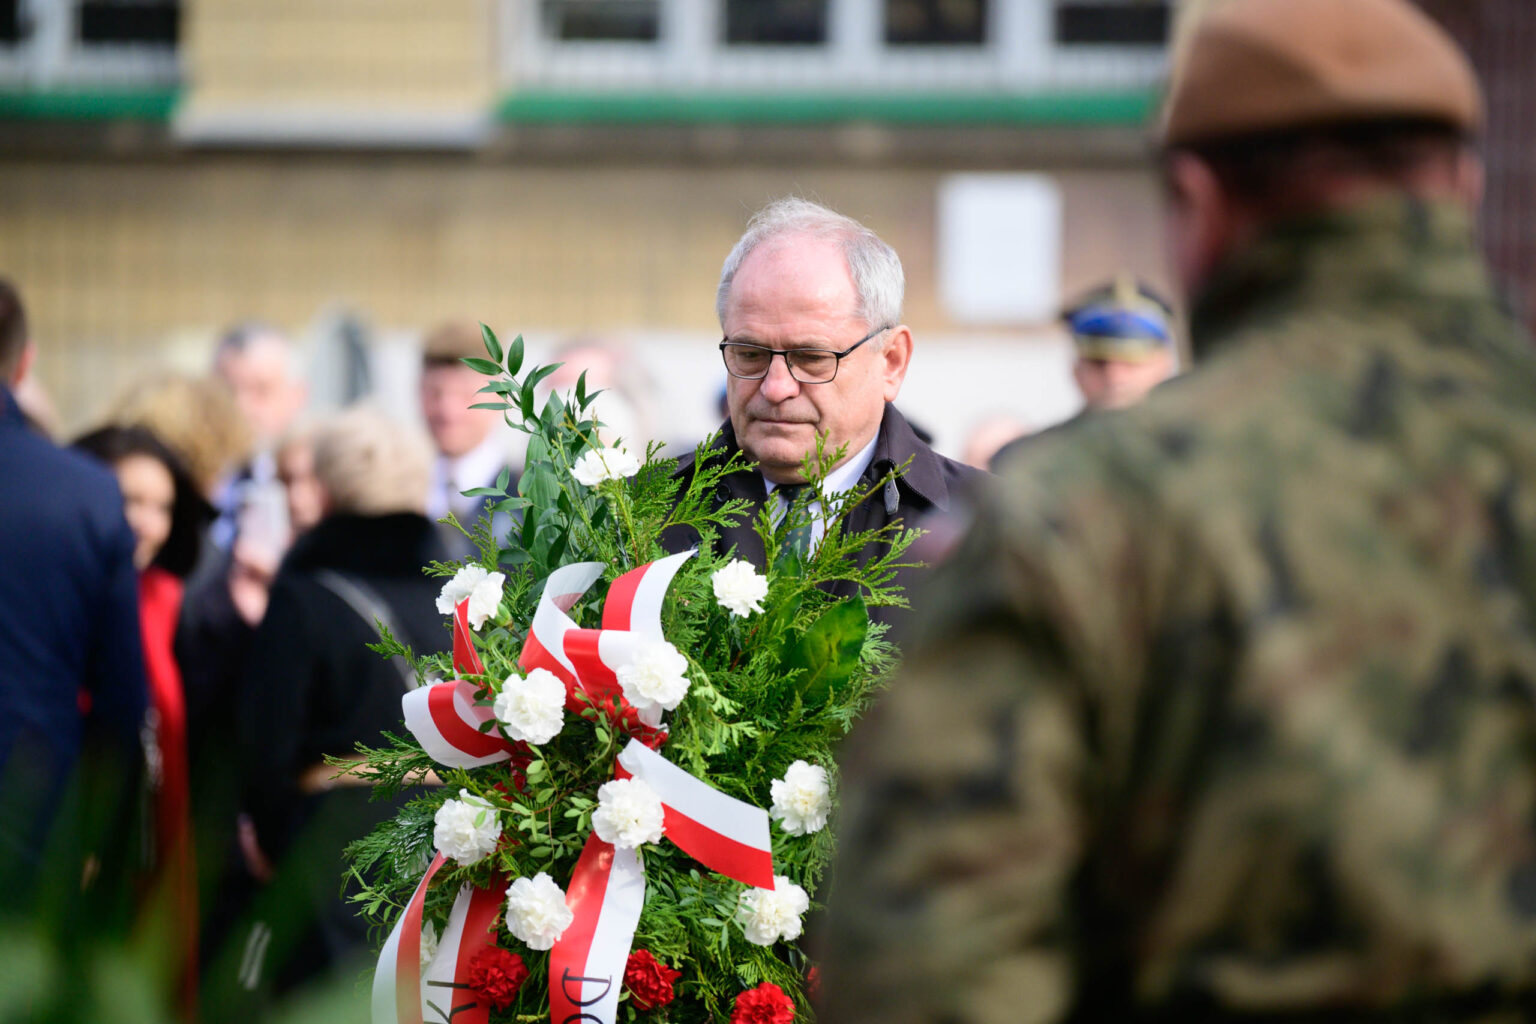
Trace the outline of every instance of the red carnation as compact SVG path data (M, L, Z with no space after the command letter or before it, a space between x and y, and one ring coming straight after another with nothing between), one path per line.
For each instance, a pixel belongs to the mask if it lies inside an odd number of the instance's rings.
M630 954L627 961L623 980L625 986L631 994L634 1006L641 1011L654 1009L669 1004L674 998L674 982L680 977L682 972L659 962L648 949L639 949Z
M806 983L807 995L812 1002L819 1000L821 984L821 979L819 966L813 964L809 969L806 976Z
M755 988L742 992L737 996L731 1020L732 1024L794 1024L794 1003L775 983L763 982Z
M485 998L495 1010L501 1011L511 1006L521 986L530 973L519 955L493 945L481 951L470 961L466 981L470 987Z

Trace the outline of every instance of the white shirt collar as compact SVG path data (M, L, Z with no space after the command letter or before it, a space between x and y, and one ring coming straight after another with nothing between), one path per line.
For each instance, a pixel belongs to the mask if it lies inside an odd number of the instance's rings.
M480 498L463 498L461 492L468 489L493 485L502 468L508 465L508 455L501 430L493 428L482 442L465 454L452 458L438 454L433 471L432 493L429 497L429 515L438 519L450 509L461 515L478 507Z
M829 472L823 480L822 493L827 496L842 493L853 488L871 462L878 433L857 453ZM780 485L764 477L766 491L771 495Z

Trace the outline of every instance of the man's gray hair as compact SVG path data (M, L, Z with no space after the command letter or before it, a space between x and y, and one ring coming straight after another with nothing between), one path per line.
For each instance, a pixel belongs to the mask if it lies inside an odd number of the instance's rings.
M717 291L716 310L723 329L726 309L734 277L748 254L761 244L775 238L801 234L837 240L847 260L858 303L856 312L871 329L893 326L901 322L905 280L900 260L894 249L859 222L811 201L795 197L786 197L771 202L752 217L745 232L725 260Z
M285 332L273 324L255 319L240 322L227 329L220 337L214 350L213 363L216 370L227 356L244 356L258 346L270 346L279 352L288 377L293 378L298 376L299 368L294 345Z

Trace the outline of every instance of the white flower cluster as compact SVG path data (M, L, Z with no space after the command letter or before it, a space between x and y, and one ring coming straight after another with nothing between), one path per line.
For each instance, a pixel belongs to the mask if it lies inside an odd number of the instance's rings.
M610 780L598 789L598 805L591 818L593 828L600 839L621 848L635 848L643 844L659 842L664 833L664 810L661 800L652 787L641 779Z
M507 890L506 924L512 934L534 950L549 950L574 920L574 914L567 905L565 892L543 871L532 878L520 877L513 881Z
M629 661L619 667L615 673L624 697L639 713L642 720L651 725L659 724L661 712L674 710L690 689L687 675L688 661L670 642L660 641L643 644Z
M756 571L752 564L738 558L714 573L711 578L714 594L719 604L727 609L734 615L744 618L755 612L761 613L763 609L761 602L768 592L767 578Z
M736 917L749 941L762 946L769 946L780 940L790 941L799 937L802 931L802 917L809 908L809 899L804 889L784 876L775 876L775 889L751 888L741 895Z
M617 480L635 475L641 467L639 461L622 447L591 449L578 458L571 472L577 481L587 487L594 487L607 480Z
M466 565L457 572L442 589L436 603L437 612L446 615L452 615L459 602L469 598L467 613L470 628L478 630L496 611L502 598L505 575L499 572L491 572L478 565Z
M446 800L435 815L434 843L439 851L461 864L473 864L493 852L502 833L497 811L486 801L461 788L459 798Z
M771 783L772 804L769 817L781 821L783 830L790 835L802 836L815 833L825 827L831 808L830 788L825 768L810 764L803 760L796 760L789 767L784 778Z
M515 741L541 745L553 739L563 728L566 690L560 679L546 669L534 668L526 678L513 674L508 676L493 703L493 713L506 736Z

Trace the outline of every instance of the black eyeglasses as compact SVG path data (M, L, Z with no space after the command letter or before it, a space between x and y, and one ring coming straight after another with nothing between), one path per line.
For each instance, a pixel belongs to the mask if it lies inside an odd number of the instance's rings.
M753 344L723 340L719 345L727 371L732 376L744 379L759 380L767 376L774 356L782 356L792 378L801 383L810 384L831 382L835 378L842 359L867 342L891 327L883 325L842 351L813 348L779 350Z

